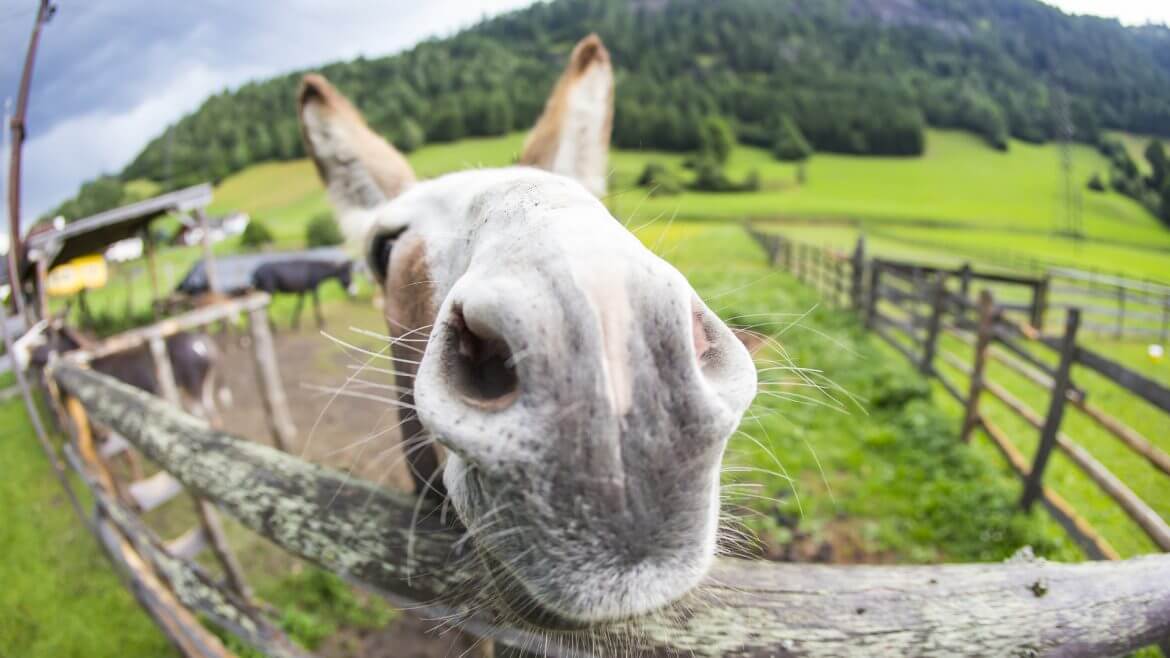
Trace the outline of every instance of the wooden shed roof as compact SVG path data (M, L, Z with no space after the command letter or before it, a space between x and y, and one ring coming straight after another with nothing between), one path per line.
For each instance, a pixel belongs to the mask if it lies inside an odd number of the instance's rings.
M208 183L203 183L93 215L70 223L60 230L50 230L32 234L28 238L26 243L30 262L34 260L47 260L49 268L80 256L101 252L110 245L127 238L136 236L155 219L172 212L185 212L206 206L212 201L212 186Z

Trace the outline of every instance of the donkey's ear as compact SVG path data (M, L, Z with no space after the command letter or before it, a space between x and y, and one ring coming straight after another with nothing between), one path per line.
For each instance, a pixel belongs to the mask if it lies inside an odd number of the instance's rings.
M393 146L370 129L356 108L321 75L309 74L303 78L298 94L298 113L306 150L311 157L335 207L342 228L348 239L355 242L364 239L369 228L370 213L356 212L371 209L397 196L416 180L408 162Z
M579 42L572 52L569 63L546 103L543 113L527 139L519 163L531 165L574 178L598 196L604 195L606 187L608 149L612 130L614 78L609 54L599 37L593 33Z

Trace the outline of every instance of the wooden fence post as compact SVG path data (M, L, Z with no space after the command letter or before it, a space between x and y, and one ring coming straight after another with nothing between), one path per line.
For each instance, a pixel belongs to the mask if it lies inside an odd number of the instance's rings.
M193 496L196 512L203 532L213 552L223 568L226 578L232 589L247 601L252 601L253 594L245 578L239 561L231 550L214 506L198 496ZM181 399L164 337L154 336L148 343L154 366L157 382L161 396L177 408L182 408Z
M940 273L936 275L936 280L932 290L931 311L923 348L922 360L919 366L921 372L927 375L934 374L933 362L935 358L937 343L941 328L942 317L945 307L945 286L946 278L944 274Z
M1031 307L1031 325L1038 332L1043 332L1047 308L1050 282L1049 275L1045 274L1037 283L1033 288L1033 295Z
M863 291L865 260L865 240L864 236L859 236L851 258L852 271L851 269L851 289L850 293L853 309L860 311L863 307Z
M959 293L965 303L970 302L970 286L972 279L972 268L969 262L965 262L959 271L960 283L960 288Z
M1070 308L1067 315L1064 335L1061 342L1060 361L1054 377L1050 403L1045 421L1041 431L1040 440L1031 471L1026 481L1021 503L1025 510L1029 509L1041 493L1044 472L1059 433L1064 411L1069 384L1072 364L1076 358L1076 338L1080 323L1080 309Z
M1124 286L1118 285L1118 308L1116 334L1116 338L1119 339L1123 338L1124 330L1125 305L1126 301L1126 291Z
M1166 343L1169 335L1170 335L1170 293L1167 293L1163 301L1160 340L1161 343Z
M972 433L980 421L979 414L979 398L984 387L984 373L986 368L987 354L993 335L996 311L991 291L985 289L981 291L978 305L979 313L979 321L974 353L974 359L963 423L960 433L961 440L965 443L969 442Z
M826 260L825 247L822 245L814 248L816 256L815 261L815 274L814 287L822 296L826 296L827 288L826 282L827 280L827 265Z
M249 320L254 356L261 387L261 393L274 442L278 449L287 452L296 436L296 429L291 417L280 376L272 337L265 307L249 310Z
M845 261L839 256L834 260L835 276L835 287L834 300L836 304L842 308L848 306L848 302L845 291Z
M871 330L876 319L878 302L880 297L880 290L881 262L875 259L871 264L868 296L867 311L865 321L865 327Z

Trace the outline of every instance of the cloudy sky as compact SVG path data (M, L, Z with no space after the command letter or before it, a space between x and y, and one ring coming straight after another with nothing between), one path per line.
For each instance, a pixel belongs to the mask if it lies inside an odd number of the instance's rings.
M249 0L204 0L200 2L159 2L155 0L57 0L58 14L44 31L35 74L25 153L23 195L26 220L48 209L74 192L81 181L121 169L149 139L196 106L209 94L255 79L362 54L372 56L397 52L429 36L446 35L490 15L530 4L532 0L289 0L268 3ZM37 0L0 0L0 110L6 98L16 96L20 70ZM1055 0L1066 11L1114 16L1128 23L1170 22L1170 0Z

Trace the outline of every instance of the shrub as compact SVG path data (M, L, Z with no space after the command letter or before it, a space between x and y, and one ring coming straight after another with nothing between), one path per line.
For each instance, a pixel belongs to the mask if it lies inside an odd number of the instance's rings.
M249 222L241 236L241 245L250 248L259 248L274 242L274 236L265 224L254 219Z
M1106 186L1099 173L1094 173L1087 183L1088 190L1089 189L1096 192L1102 192L1106 191Z
M759 172L754 171L749 174L743 182L737 183L728 178L722 166L718 163L708 158L700 158L694 162L695 178L690 187L696 191L723 192L756 191L760 188Z
M793 122L791 118L786 115L781 117L772 146L774 156L779 160L790 162L799 162L805 160L811 156L814 151L797 125Z
M682 191L682 183L663 164L656 162L648 162L637 181L637 186L649 188L651 196L659 196L676 195Z
M315 216L308 224L306 228L306 243L308 247L326 247L344 243L344 238L336 222L329 213L322 213Z
M709 116L701 121L698 130L700 156L714 161L719 164L725 164L736 141L735 134L726 120L718 116Z
M400 124L393 143L402 153L409 153L424 145L426 138L425 131L417 122L410 118L404 118Z

